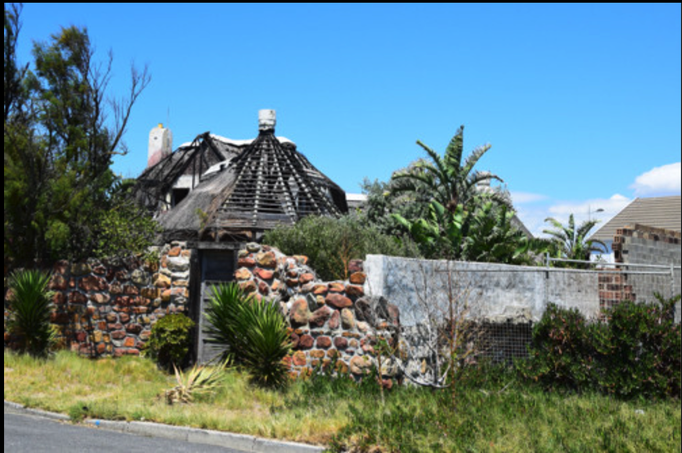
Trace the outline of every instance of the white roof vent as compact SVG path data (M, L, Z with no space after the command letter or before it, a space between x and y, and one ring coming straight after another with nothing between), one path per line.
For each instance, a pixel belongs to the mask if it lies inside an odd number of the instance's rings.
M275 110L268 109L259 110L259 131L274 131L276 123L276 114Z

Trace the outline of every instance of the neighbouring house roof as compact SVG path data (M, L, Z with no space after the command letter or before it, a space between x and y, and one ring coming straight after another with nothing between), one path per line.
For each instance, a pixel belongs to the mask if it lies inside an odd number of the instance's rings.
M273 128L261 130L257 138L237 144L222 142L209 134L203 134L199 141L177 151L143 173L140 178L144 186L146 180L156 181L154 185L165 188L165 194L184 169L191 174L195 165L201 165L204 170L187 196L180 202L165 212L160 211L157 219L164 230L164 239L214 241L251 240L258 238L258 234L282 224L291 224L308 215L339 215L348 211L345 192L310 163L304 155L298 152L294 143L286 139L275 137Z
M636 198L618 214L606 223L590 237L593 239L612 242L617 230L629 225L639 224L651 227L660 228L675 231L681 231L681 206L682 196L669 196L667 197L643 198Z

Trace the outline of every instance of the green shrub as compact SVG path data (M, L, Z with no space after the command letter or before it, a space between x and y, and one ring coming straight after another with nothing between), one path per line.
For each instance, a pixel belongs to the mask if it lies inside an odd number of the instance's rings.
M55 294L48 289L52 275L35 270L21 270L15 272L10 276L9 285L11 294L8 305L9 317L7 324L7 330L19 350L33 356L42 357L47 356L56 342L56 334L50 322L53 305L52 300Z
M229 358L236 364L243 366L251 375L253 382L264 387L279 388L284 386L287 381L288 368L283 361L292 348L286 321L280 312L279 307L268 300L259 300L244 294L236 283L214 287L214 292L205 314L208 325L205 331L209 342L227 348L222 360Z
M583 315L576 309L566 309L550 303L547 307L540 321L533 328L529 359L521 369L523 375L549 389L561 388L576 390L591 386L591 370L594 366L595 348L593 341L594 336L591 330L599 328L588 325Z
M608 392L622 397L632 397L640 395L648 397L663 397L667 396L680 397L681 340L680 325L675 323L671 313L680 297L666 300L657 294L658 303L646 304L636 304L628 301L620 304L607 313L608 321L607 335L600 339L603 365L603 372L600 377L599 386Z
M187 357L192 341L191 332L195 324L192 320L183 314L171 314L160 319L153 325L150 338L146 348L147 354L158 362L160 366L170 370L173 364L181 367L186 361Z
M625 301L606 312L606 320L589 324L576 309L567 310L550 303L539 323L534 328L529 358L519 364L519 370L524 378L538 383L547 389L566 389L579 391L594 390L624 398L643 397L680 397L681 374L680 367L681 328L679 324L675 324L672 315L675 303L679 302L680 296L667 300L656 294L658 303L640 304Z
M352 259L364 259L367 254L380 254L392 256L419 257L418 247L410 239L402 239L380 233L377 228L365 225L354 214L339 218L308 216L292 226L282 226L266 233L263 242L278 248L287 255L306 255L310 260L310 264L324 281L348 279L348 265Z

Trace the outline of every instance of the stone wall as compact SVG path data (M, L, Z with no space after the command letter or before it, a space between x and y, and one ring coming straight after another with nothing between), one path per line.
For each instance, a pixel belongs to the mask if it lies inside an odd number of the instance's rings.
M52 320L61 333L60 344L90 357L133 355L139 355L150 335L153 323L167 314L188 311L189 263L191 252L184 243L176 242L153 250L160 258L145 262L141 257L102 260L90 259L84 262L72 263L61 261L54 266L51 288L55 293L55 310L52 315Z
M289 323L294 352L290 359L292 376L307 375L318 367L336 366L338 370L361 377L376 361L375 348L380 337L391 344L395 344L400 321L399 310L384 299L367 297L363 288L366 278L361 261L351 262L349 281L322 282L308 265L307 256L285 256L275 248L250 243L239 255L238 268L234 276L244 290L260 298L266 297L279 304ZM396 368L385 362L384 371L387 385L392 385L391 378L397 374Z

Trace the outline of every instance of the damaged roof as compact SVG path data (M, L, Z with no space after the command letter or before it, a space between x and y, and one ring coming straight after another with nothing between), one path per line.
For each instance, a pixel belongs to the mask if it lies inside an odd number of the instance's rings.
M340 215L348 211L345 193L340 187L311 164L303 154L297 151L295 144L287 139L274 137L274 118L271 127L260 127L258 138L248 141L234 142L206 133L199 136L189 146L185 145L144 172L138 180L137 198L151 206L163 199L179 177L186 174L199 176L188 195L179 203L165 212L159 212L157 219L165 231L164 236L166 240L226 241L248 239L256 239L258 234L282 224L292 224L307 215Z

